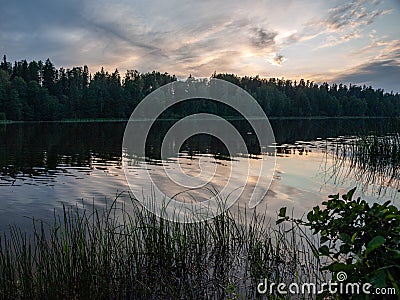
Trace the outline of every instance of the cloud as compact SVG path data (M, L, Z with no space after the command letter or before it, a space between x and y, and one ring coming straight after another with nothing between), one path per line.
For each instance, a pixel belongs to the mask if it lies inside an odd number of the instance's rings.
M325 40L325 42L319 45L312 50L315 50L336 46L347 42L353 39L360 38L363 36L359 33L361 32L357 30L356 31L343 35L338 36L336 35L329 35Z
M102 66L111 69L116 66L123 69L135 68L144 71L150 71L154 69L183 73L188 70L204 74L212 69L230 67L243 56L266 56L277 51L275 39L278 33L252 21L249 17L238 10L239 1L233 1L224 5L209 1L204 2L156 1L150 4L122 0L112 3L102 0L69 1L53 0L40 0L26 3L19 0L12 2L1 13L0 51L9 55L9 59L50 59L60 66L70 66L87 64L93 69L98 69ZM172 71L171 67L177 68Z
M400 61L400 40L391 40L393 41L386 42L382 41L377 43L378 46L384 46L384 48L380 51L376 57L376 59L386 60L389 59L394 59Z
M280 54L272 54L274 55L270 55L267 59L267 61L271 64L275 66L281 66L287 59L287 58Z
M209 76L215 71L247 75L276 72L286 77L299 76L312 68L314 73L319 72L318 68L329 68L339 52L344 56L348 54L328 48L347 43L349 50L365 44L365 27L374 38L381 36L376 45L355 56L362 66L361 58L379 62L393 59L389 51L397 51L396 45L386 41L379 29L374 33L370 27L379 17L389 13L380 0L343 2L332 8L332 2L323 1L317 4L312 1L299 2L286 0L277 3L259 0L203 1L155 0L151 2L124 0L111 1L101 0L39 0L31 1L13 0L2 6L0 14L0 55L5 53L10 60L50 58L58 66L70 67L87 64L94 73L102 66L111 71L117 67L123 72L127 69L136 69L142 72L157 70L185 77L190 73L195 76ZM325 61L309 49L324 49ZM343 70L350 65L343 63Z
M362 26L371 24L378 16L390 13L392 12L392 10L382 9L378 10L372 9L367 7L369 1L365 0L359 0L340 5L330 9L328 13L324 18L311 22L311 25L320 26L330 32L346 31L349 29L354 29Z
M350 83L358 85L364 85L368 86L371 85L375 88L382 88L388 92L392 91L396 92L400 92L400 86L398 76L400 73L400 65L399 61L391 59L392 60L387 60L375 61L367 63L362 64L335 76L332 80L333 82Z
M17 1L10 1L3 5L0 14L0 26L1 30L0 37L0 49L3 53L12 52L7 54L14 56L17 59L34 57L32 58L37 58L45 54L49 55L68 46L69 39L63 39L63 35L71 32L75 32L84 25L79 7L79 1L74 0L68 1L50 1L42 0L25 2L27 1L15 0ZM62 29L62 35L55 36L52 34L58 29Z
M396 40L398 39L388 41L383 39L376 39L374 37L370 44L350 53L351 57L364 56L368 56L372 58L370 59L377 60L396 60L400 61L400 40Z
M372 86L375 88L382 88L388 92L392 91L396 92L400 92L400 84L398 78L398 74L400 74L400 40L395 39L393 40L387 41L381 39L377 40L374 40L368 45L360 49L349 54L349 56L356 60L359 57L366 57L363 63L359 63L352 67L341 71L335 70L337 71L317 75L317 81L327 81L340 83Z
M336 46L349 41L360 38L364 35L362 32L366 26L371 25L377 17L392 13L394 9L375 9L382 2L380 1L356 0L351 2L342 4L329 9L325 15L319 18L314 18L308 21L301 32L293 34L286 39L288 44L307 41L322 36L323 40L318 46L314 47L314 50Z
M262 28L254 28L251 30L255 33L254 34L251 40L254 47L258 48L263 49L271 47L275 45L275 41L274 40L278 33L276 32L269 31Z

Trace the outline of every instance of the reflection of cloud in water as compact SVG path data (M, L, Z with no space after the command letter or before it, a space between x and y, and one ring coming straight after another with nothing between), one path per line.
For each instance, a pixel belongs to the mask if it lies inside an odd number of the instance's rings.
M130 168L128 172L132 172L138 176L135 182L135 188L151 190L151 185L156 184L166 195L170 197L188 190L188 186L192 186L189 181L193 179L203 182L203 184L196 187L201 189L202 187L206 189L212 187L221 192L229 180L234 189L245 185L245 190L242 197L249 197L254 187L258 180L268 182L272 175L272 170L263 173L270 175L259 179L260 167L263 160L257 159L237 158L230 160L223 160L223 161L212 159L212 155L198 155L196 159L184 156L175 161L166 162L165 166L143 164L140 168ZM154 183L146 181L142 175L148 170ZM193 190L193 192L202 197L198 201L204 201L203 197L209 198L208 192L201 196L200 190ZM234 190L227 190L226 196Z
M89 209L93 205L103 207L106 199L111 203L117 192L129 190L121 165L121 159L113 151L110 155L99 159L93 152L89 157L90 165L76 166L65 164L53 169L39 167L35 168L35 163L38 159L33 162L35 172L15 177L3 175L0 187L0 230L5 229L9 223L23 224L30 228L30 220L23 216L41 218L48 220L53 217L53 209L62 210L62 202L68 205L84 202ZM394 188L389 188L386 194L379 196L373 191L380 187L367 182L358 181L353 178L336 176L344 173L338 169L331 169L335 165L331 157L320 151L326 148L326 141L320 139L308 144L298 141L298 145L288 145L278 148L282 155L277 158L277 168L269 191L257 210L275 219L278 209L286 205L289 213L293 208L295 216L300 217L314 206L328 199L327 195L335 193L343 193L357 185L361 187L356 191L371 202L376 201L394 200L395 206L399 204L399 193ZM191 160L185 153L181 155L181 166L188 175L195 176L199 174L200 166L206 177L212 175L214 166L216 170L215 178L209 188L189 191L198 202L209 197L214 186L217 190L224 185L230 173L230 167L232 163L242 163L242 170L232 173L230 177L235 185L246 177L245 171L247 167L244 159L228 160L204 156L194 155ZM185 190L181 187L169 185L165 181L165 174L161 173L162 165L172 169L177 167L175 160L165 162L158 161L158 165L145 164L138 162L129 169L135 177L135 182L138 188L149 186L149 182L144 182L140 175L144 168L152 169L155 181L163 186L170 196ZM243 212L245 207L248 213L249 196L255 183L252 170L256 170L259 160L253 158L250 162L251 167L247 184L237 204L232 207L233 213L238 206ZM195 201L187 192L180 195L182 201ZM342 166L348 168L349 164L345 161ZM204 159L199 166L199 156ZM207 165L213 161L216 165ZM298 151L304 147L305 151ZM366 187L363 192L361 186ZM18 161L22 160L18 155Z

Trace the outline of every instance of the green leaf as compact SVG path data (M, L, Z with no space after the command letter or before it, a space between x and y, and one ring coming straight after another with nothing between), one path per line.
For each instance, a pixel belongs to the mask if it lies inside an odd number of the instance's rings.
M390 214L390 215L385 216L385 220L392 219L399 219L400 221L400 215L399 214L395 215L394 214Z
M365 256L366 256L371 252L377 248L379 247L386 242L386 239L382 236L376 236L368 243L367 248L365 252Z
M328 198L337 200L338 198L339 200L339 193L334 195L329 195Z
M329 270L336 273L336 272L343 271L344 271L349 274L354 270L355 266L353 264L349 264L334 262L330 264L330 265L322 267L321 270Z
M332 270L333 272L346 271L346 272L354 270L354 265L350 264L338 263L333 263L332 266Z
M315 220L314 214L313 211L310 211L307 215L307 220L311 222Z
M400 291L399 286L396 282L396 281L393 276L388 270L387 273L389 279L392 284L392 285L395 289L396 291L396 295L397 293L399 299L400 295Z
M390 252L392 253L395 259L396 259L400 258L400 250L392 249Z
M356 232L352 235L351 239L351 243L354 244L355 238L357 237L358 233Z
M323 246L318 249L321 254L321 255L325 256L329 256L329 249L327 245L325 245Z
M356 187L354 187L354 188L347 192L347 194L342 196L343 199L349 201L351 200L356 189Z
M351 238L348 234L344 233L341 233L339 236L339 237L342 241L346 243L350 243L351 239Z
M276 226L277 225L285 221L287 219L283 218L282 219L278 219L276 222Z
M329 239L329 238L325 236L321 236L320 238L320 242L323 243L327 242Z
M277 216L282 217L284 218L286 215L286 210L287 208L286 207L282 207L281 209L280 207L279 215Z
M370 282L374 287L382 288L387 286L386 281L386 275L384 271L379 271L371 277Z

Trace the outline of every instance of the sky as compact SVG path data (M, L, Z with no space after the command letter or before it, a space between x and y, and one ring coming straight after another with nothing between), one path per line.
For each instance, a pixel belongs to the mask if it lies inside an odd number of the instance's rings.
M185 78L191 75L197 77L209 77L213 72L253 76L282 78L296 80L302 78L317 82L369 85L389 91L400 92L400 0L357 0L353 1L321 0L283 0L279 1L215 0L168 0L139 1L135 0L24 0L0 0L0 54L6 54L9 61L22 60L44 60L48 58L58 67L70 67L88 65L91 72L96 72L102 67L109 71L119 70L122 75L128 69L135 69L144 72L155 70L174 74L179 78Z

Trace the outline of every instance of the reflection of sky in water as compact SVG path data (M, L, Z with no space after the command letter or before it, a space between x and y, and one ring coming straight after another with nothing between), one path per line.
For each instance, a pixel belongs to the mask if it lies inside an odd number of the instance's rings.
M51 220L54 208L61 213L62 204L72 205L84 203L86 207L103 206L106 202L111 203L118 192L129 190L121 163L121 143L125 123L90 124L64 125L61 130L58 125L16 125L0 132L0 230L4 230L11 223L22 225L29 229L31 222L29 218L33 217ZM356 185L360 187L356 192L369 200L382 202L386 199L394 199L395 203L399 203L398 181L391 182L393 188L383 189L378 196L380 186L374 183L369 176L359 182L352 179L360 175L357 168L351 168L348 161L340 164L333 157L332 152L324 153L327 148L326 138L345 133L343 128L353 128L357 131L363 132L353 119L354 125L337 122L328 127L317 122L317 126L304 121L285 122L274 128L278 143L276 172L266 199L260 207L261 212L267 204L266 214L276 218L276 213L282 205L294 210L299 217L312 207L327 199L328 194L345 192ZM233 163L248 163L242 158L232 161L221 159L210 154L200 156L198 151L192 151L193 159L189 159L189 152L183 152L179 160L186 174L194 176L199 174L199 161L202 172L209 177L217 168L217 177L213 179L213 185L219 188L229 176L234 184L247 176L240 169L230 175L229 165ZM177 169L176 159L157 164L144 166L155 171L154 178L171 195L181 191L178 186L171 185L165 181L165 175L159 172L164 164L168 171ZM137 175L137 186L148 186L150 182L141 182L140 174L144 167L139 161L132 169ZM237 205L242 208L248 203L249 188L246 188ZM252 170L256 169L259 160L251 159ZM340 140L346 142L347 138L327 139L331 142ZM249 187L254 183L255 177L249 177ZM306 141L295 142L300 137ZM198 191L198 196L207 195ZM397 132L396 126L391 132ZM352 130L348 135L355 134ZM181 194L188 199L188 195Z
M83 203L88 207L94 204L100 206L104 205L107 200L110 204L118 192L129 190L123 171L119 163L102 160L93 164L91 168L75 167L65 167L52 173L48 176L44 175L32 176L19 176L12 181L1 179L0 226L1 231L10 223L21 224L28 227L31 221L25 217L31 217L47 219L52 217L54 209L61 211L62 203L73 205ZM334 193L342 193L355 186L356 182L350 179L340 180L326 172L332 165L332 160L319 150L300 154L297 150L295 154L278 155L275 175L267 196L259 207L267 207L267 215L274 217L281 206L287 206L290 212L293 208L295 216L301 216L312 207L327 199L327 195ZM189 174L198 175L201 166L208 173L216 166L216 175L212 183L215 188L220 189L225 183L230 172L231 161L223 160L215 160L208 155L204 156L196 156L191 159L184 155L179 160L183 169ZM161 172L164 166L171 169L178 168L177 161L171 160L161 165L146 165L152 172L155 182L166 190L169 196L182 192L182 188L165 180L165 175ZM360 188L358 192L371 201L382 201L396 197L397 190L390 189L378 199L374 193L374 185L364 185L364 193ZM137 185L144 188L149 187L151 183L142 181L140 174L145 171L143 165L130 168L132 172L137 175ZM249 194L252 188L246 187L237 204L242 208L248 204ZM242 180L245 174L235 173L230 177L234 184ZM192 192L194 196L204 197L210 195L201 190ZM233 162L243 162L243 170L248 163L243 157ZM253 167L260 162L256 158L249 161ZM188 194L183 193L182 198L189 199Z
M9 223L20 223L29 224L29 220L22 220L25 216L29 217L42 218L47 219L52 217L54 209L61 211L63 204L72 205L83 203L89 208L92 204L103 206L106 201L111 202L117 192L129 190L120 167L104 165L108 170L91 169L85 168L65 168L65 172L61 172L47 181L40 178L33 177L19 178L15 179L14 185L0 186L1 195L0 210L0 230ZM4 183L2 179L0 183Z

